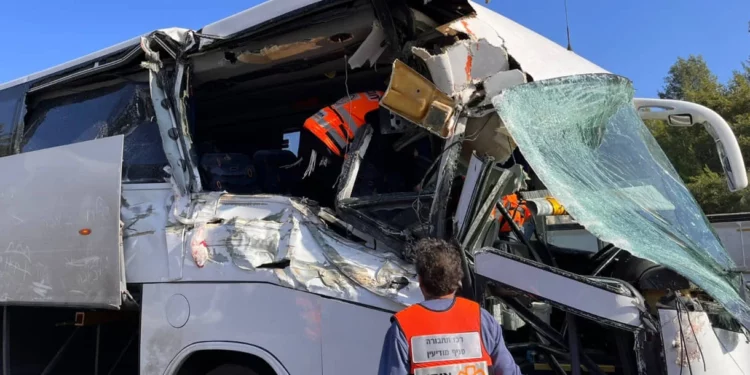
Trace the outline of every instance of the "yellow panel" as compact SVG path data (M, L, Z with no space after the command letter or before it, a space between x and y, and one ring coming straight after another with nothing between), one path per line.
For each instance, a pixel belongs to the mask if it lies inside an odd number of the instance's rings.
M455 104L453 100L440 90L431 82L404 63L395 59L388 89L381 101L381 106L441 137L446 138L451 135L451 118Z

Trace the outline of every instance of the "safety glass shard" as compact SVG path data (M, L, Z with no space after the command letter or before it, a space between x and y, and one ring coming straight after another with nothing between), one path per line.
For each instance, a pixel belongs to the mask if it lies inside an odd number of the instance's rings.
M728 270L736 268L697 203L639 116L632 104L634 90L630 81L622 77L609 74L586 74L532 82L508 88L492 99L495 108L529 164L549 190L566 208L576 221L600 239L641 257L660 264L682 274L717 300L746 328L750 328L750 308L740 295L741 276Z

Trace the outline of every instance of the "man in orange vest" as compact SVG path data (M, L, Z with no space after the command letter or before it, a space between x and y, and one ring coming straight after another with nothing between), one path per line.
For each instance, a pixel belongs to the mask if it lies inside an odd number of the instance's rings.
M394 315L391 326L385 337L378 375L416 375L439 374L464 375L521 375L520 369L514 361L504 342L501 327L491 314L474 301L455 296L463 275L459 249L442 240L424 238L415 245L415 261L418 278L425 301L411 306Z
M334 186L340 174L344 159L348 146L353 140L358 130L368 123L373 123L379 108L379 101L383 94L380 90L354 93L340 99L336 102L321 109L305 120L300 136L298 156L304 159L299 168L301 180L295 188L297 195L303 195L316 201L324 206L332 207L334 200Z
M379 103L384 93L380 91L365 91L351 94L340 99L336 102L320 110L305 120L300 137L299 156L306 159L301 165L302 180L298 185L298 194L306 196L326 206L333 205L333 185L337 181L348 148L360 129L369 123L373 128L372 137L358 171L357 182L352 193L352 197L396 192L411 191L411 187L418 184L422 176L419 155L428 156L429 150L419 149L431 144L427 138L406 147L400 151L395 151L391 145L402 135L383 133L381 127L382 116Z

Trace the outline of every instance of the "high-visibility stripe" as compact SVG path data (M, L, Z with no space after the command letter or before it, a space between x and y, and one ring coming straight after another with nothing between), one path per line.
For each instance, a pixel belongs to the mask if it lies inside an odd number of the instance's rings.
M363 93L356 93L340 99L333 105L323 108L305 121L304 128L308 130L324 143L334 154L341 157L349 142L353 140L357 132L366 122L365 117L367 113L379 109L379 100L384 93L377 91L368 91Z
M334 128L329 122L324 119L317 119L318 123L326 130L328 137L332 139L336 143L340 150L342 150L347 146L347 142Z
M325 144L329 150L338 156L342 156L340 144L343 139L339 134L332 129L329 123L320 116L311 116L304 123L303 127L309 131ZM338 142L333 140L338 138Z
M343 103L339 105L334 105L333 108L339 115L345 123L347 130L349 133L348 135L350 139L353 139L360 126L360 124L353 118L349 112L344 106Z

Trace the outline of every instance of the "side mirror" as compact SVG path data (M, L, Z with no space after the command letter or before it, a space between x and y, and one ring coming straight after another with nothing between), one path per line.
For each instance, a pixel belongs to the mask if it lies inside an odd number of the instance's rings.
M670 126L681 127L686 127L701 123L715 141L721 164L726 176L729 190L733 192L744 189L748 184L747 173L741 151L735 135L725 120L714 111L704 106L695 103L677 100L664 99L634 98L633 103L642 120L665 120Z

